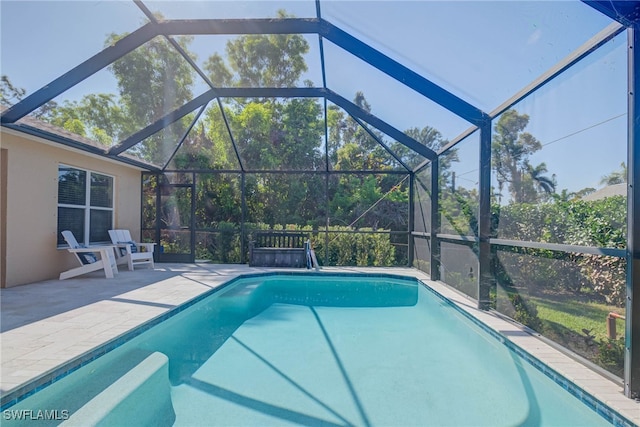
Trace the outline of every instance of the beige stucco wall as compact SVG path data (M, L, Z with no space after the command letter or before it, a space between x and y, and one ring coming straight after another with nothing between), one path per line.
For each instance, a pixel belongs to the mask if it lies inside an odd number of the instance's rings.
M114 204L114 227L129 229L136 240L140 237L140 227L141 173L140 169L32 137L26 137L9 130L1 130L0 135L0 146L8 152L6 219L6 254L1 254L6 256L6 286L9 287L58 277L61 271L77 266L74 256L65 250L57 248L57 188L58 164L63 164L114 176L115 195Z

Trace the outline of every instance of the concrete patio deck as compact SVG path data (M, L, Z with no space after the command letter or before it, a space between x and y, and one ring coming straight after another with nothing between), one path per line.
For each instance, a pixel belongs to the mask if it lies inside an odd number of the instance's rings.
M64 281L52 280L0 290L1 303L0 332L0 392L3 396L19 393L34 379L44 382L57 367L90 351L94 348L173 308L242 274L286 270L269 268L252 268L245 265L197 264L157 264L155 269L137 269L132 272L123 270L113 279L106 279L99 272ZM511 323L494 314L477 310L472 302L446 286L429 280L428 276L418 270L409 268L336 268L322 268L322 272L364 272L389 273L418 277L441 294L454 301L464 310L507 337L514 343L545 363L634 423L640 426L640 403L623 397L622 387L589 369Z

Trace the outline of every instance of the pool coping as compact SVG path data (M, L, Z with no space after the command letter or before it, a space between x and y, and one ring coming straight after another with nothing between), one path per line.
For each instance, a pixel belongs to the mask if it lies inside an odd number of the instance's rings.
M637 426L631 411L637 407L640 414L640 404L623 396L620 391L614 391L623 397L622 403L631 409L621 408L613 408L611 402L606 402L607 395L601 398L597 398L598 393L579 385L580 381L562 374L562 369L555 369L534 355L535 349L528 351L501 333L506 327L515 327L540 343L544 342L524 328L497 316L493 313L479 310L472 306L473 302L455 290L439 282L432 281L421 270L405 268L396 273L391 269L375 272L364 269L324 269L320 271L295 270L291 271L273 270L241 273L189 299L177 306L166 311L79 355L4 393L0 399L0 409L3 410L12 406L99 357L161 322L244 278L263 277L278 275L333 275L347 277L383 277L415 280L477 325L532 365L614 425L621 426ZM495 321L504 323L496 328ZM622 388L612 383L614 389ZM493 321L487 324L486 317ZM609 379L599 377L603 380L609 381ZM584 370L589 369L581 365ZM559 353L557 349L552 350Z

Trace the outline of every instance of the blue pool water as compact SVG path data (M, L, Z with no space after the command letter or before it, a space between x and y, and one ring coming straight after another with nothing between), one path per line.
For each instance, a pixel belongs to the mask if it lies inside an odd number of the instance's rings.
M106 425L164 425L187 426L236 425L259 426L275 425L498 426L589 426L610 425L608 421L465 316L451 304L415 280L373 277L307 275L268 275L241 279L174 315L13 406L7 410L66 410L58 420L39 420L38 425L64 424L79 425L102 422ZM16 419L6 425L21 424Z

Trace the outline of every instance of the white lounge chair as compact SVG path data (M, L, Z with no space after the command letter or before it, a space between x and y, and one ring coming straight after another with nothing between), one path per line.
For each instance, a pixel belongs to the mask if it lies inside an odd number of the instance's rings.
M153 254L155 243L139 243L132 240L129 230L123 229L108 230L113 244L117 247L116 252L118 257L116 261L119 264L127 263L129 270L134 270L134 265L150 264L151 268L154 268Z
M114 272L118 273L112 246L101 246L85 247L79 244L70 230L60 232L69 246L68 251L74 254L80 265L80 266L61 273L58 279L62 280L102 269L103 269L107 278L114 278Z

